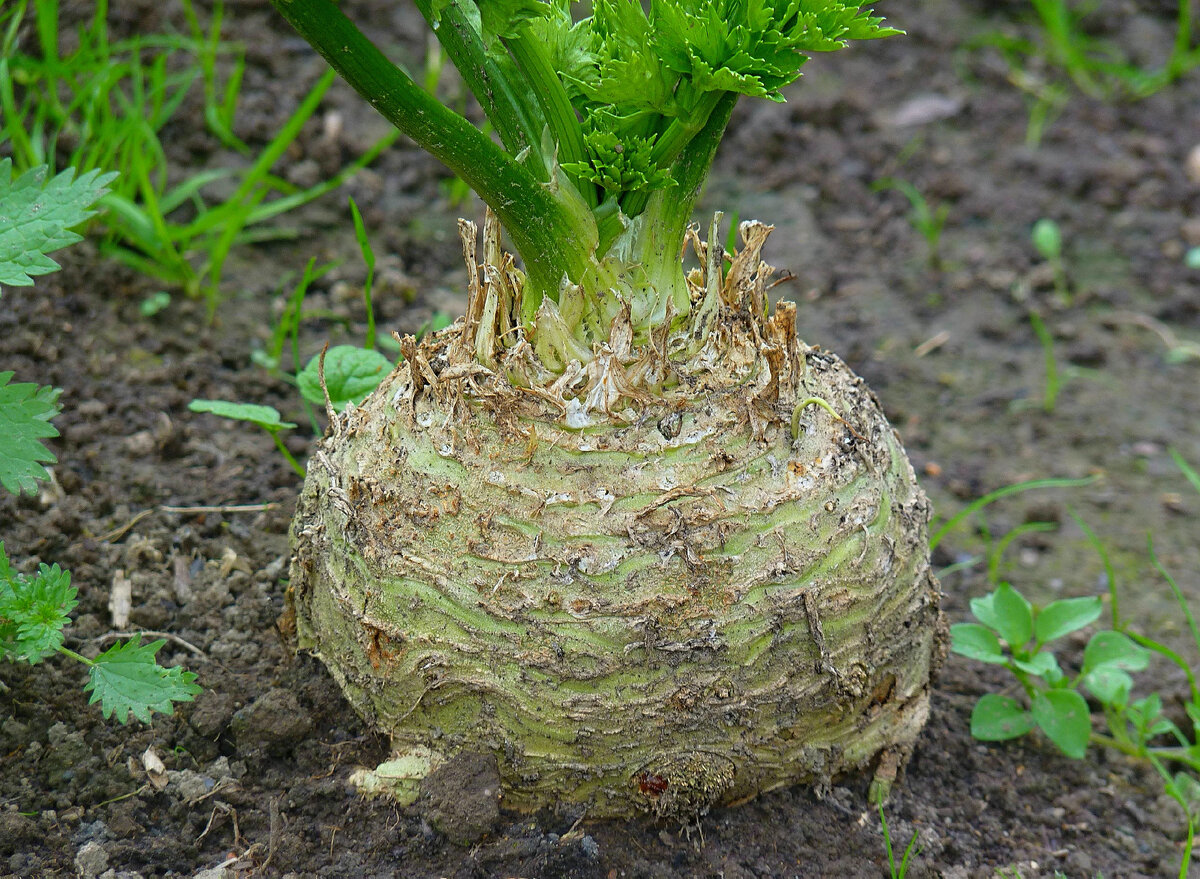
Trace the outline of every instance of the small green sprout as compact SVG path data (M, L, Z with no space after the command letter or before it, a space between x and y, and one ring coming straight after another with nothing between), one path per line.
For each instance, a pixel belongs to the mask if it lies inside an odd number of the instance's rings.
M143 299L139 305L139 312L143 318L150 318L169 307L171 300L170 294L165 291L160 291L152 295Z
M22 172L54 163L56 155L91 175L96 168L117 169L120 180L104 198L106 235L100 251L145 274L205 296L212 311L218 303L224 264L235 245L275 238L294 238L298 232L272 223L280 215L332 191L386 149L398 136L391 131L331 178L299 190L273 174L271 169L291 148L334 80L332 73L321 77L255 160L243 169L200 169L176 182L168 174L160 132L175 118L198 82L203 84L203 115L209 129L227 146L247 154L249 148L232 130L246 62L244 48L221 38L223 3L213 5L208 29L201 26L193 0L182 0L190 34L139 34L118 41L109 33L109 3L90 4L95 10L70 40L61 40L62 28L42 26L58 19L61 0L0 4L0 148ZM37 34L37 40L17 39L26 31ZM222 184L228 197L216 195Z
M1042 410L1048 414L1054 411L1058 394L1061 388L1061 381L1054 349L1053 336L1036 310L1031 310L1029 315L1032 328L1043 349L1045 370L1045 383L1042 401Z
M1050 264L1054 277L1055 291L1060 301L1065 305L1069 305L1072 298L1067 276L1063 254L1063 239L1060 227L1053 219L1041 218L1033 226L1031 232L1031 240L1039 255Z
M296 423L282 421L280 414L274 407L264 405L241 403L219 400L195 399L189 403L189 410L198 413L209 413L228 419L248 422L258 425L270 434L276 446L296 473L304 478L305 470L286 447L280 436L281 431L296 428Z
M1036 17L1037 32L1033 38L995 33L976 41L977 45L988 45L1000 50L1009 64L1008 79L1029 96L1031 105L1026 144L1036 148L1046 124L1066 106L1075 90L1099 100L1143 99L1166 87L1200 64L1200 46L1194 42L1195 16L1193 0L1177 0L1176 24L1169 54L1160 67L1140 66L1123 46L1093 35L1095 28L1087 19L1096 4L1077 3L1072 0L1029 0Z
M1068 757L1083 758L1090 737L1090 711L1070 678L1063 674L1054 653L1045 646L1050 642L1093 623L1103 611L1099 597L1064 599L1037 610L1011 585L1004 583L991 594L971 600L971 609L979 623L959 623L951 628L951 648L954 652L990 664L1002 665L1010 670L1025 689L1031 703L1028 709L1010 697L987 693L977 704L971 718L972 735L982 740L996 741L1019 737L1038 726ZM1137 670L1135 658L1146 652L1121 635L1130 650L1122 654L1123 643L1102 642L1082 671L1080 677L1127 669Z
M969 602L976 621L951 626L951 650L956 654L1009 669L1023 691L1023 699L987 692L978 700L970 719L972 736L984 741L1005 741L1040 729L1066 756L1082 759L1089 745L1107 747L1152 765L1162 780L1165 792L1183 808L1187 822L1187 840L1178 876L1187 877L1200 804L1200 686L1191 662L1173 648L1137 632L1121 619L1115 573L1106 549L1084 521L1070 513L1102 558L1109 587L1110 627L1097 630L1087 642L1079 668L1072 674L1062 668L1051 644L1098 621L1104 604L1099 596L1061 599L1038 609L1008 583L1001 582L992 592ZM1185 676L1188 686L1182 702L1190 730L1186 731L1164 711L1164 697L1156 691L1136 698L1134 674L1147 668L1156 654L1174 664ZM1166 581L1186 623L1196 650L1200 652L1200 629L1185 597L1156 556L1152 540L1148 540L1149 557L1156 572ZM1200 476L1173 448L1170 453L1186 480L1200 492ZM1085 691L1103 712L1106 732L1094 729ZM983 504L977 502L951 521L952 525ZM995 582L997 565L989 563L989 580ZM995 493L981 501L989 503L1000 495ZM1007 546L1010 541L1003 537L998 546Z
M902 193L910 204L909 220L915 230L923 236L927 245L927 258L930 269L939 270L943 265L940 249L941 238L949 212L949 206L944 204L933 207L914 185L904 180L889 177L878 180L871 188L877 191L891 189Z
M889 828L884 811L882 799L876 804L881 825L888 862L890 879L905 879L908 873L911 859L920 854L920 848L917 844L919 836L918 831L914 831L903 853L901 863L897 866L894 855L892 841Z
M330 403L336 412L341 412L351 403L358 405L371 393L392 370L393 364L383 355L377 351L350 345L340 345L329 349L324 354L313 357L298 376L298 386L305 399L316 405L324 405L327 391ZM320 385L321 356L324 356L324 373L325 389Z
M76 660L89 667L89 680L84 689L91 694L89 704L100 703L105 719L114 716L119 723L126 724L130 715L148 724L152 710L171 715L174 702L191 701L201 690L195 682L197 676L181 667L165 668L157 663L156 654L166 641L160 640L143 645L139 637L115 645L92 659L64 646L63 628L70 622L69 614L77 605L77 590L71 583L70 574L58 566L41 564L36 576L28 577L12 570L2 541L0 541L0 658L35 665L56 652Z

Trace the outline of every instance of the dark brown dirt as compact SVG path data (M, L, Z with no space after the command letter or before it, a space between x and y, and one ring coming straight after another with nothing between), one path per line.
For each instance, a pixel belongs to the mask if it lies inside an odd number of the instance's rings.
M361 304L337 281L362 282L343 191L292 219L307 230L302 241L238 254L216 322L180 295L156 318L140 318L137 306L157 285L101 259L90 243L63 254L64 271L0 299L0 369L64 388L55 478L36 498L0 498L0 538L21 569L53 561L71 569L81 600L67 643L84 652L101 650L111 630L107 596L118 570L133 581L133 628L170 632L202 653L170 641L161 658L198 671L205 694L150 726L106 724L81 691L82 670L63 661L0 668L0 874L24 877L197 875L323 877L887 877L879 820L865 806L866 779L849 777L831 791L787 790L706 817L700 837L650 820L600 824L569 812L530 816L465 809L486 833L471 846L448 841L445 787L406 809L361 799L346 786L350 770L382 761L387 745L354 717L319 663L290 653L276 624L284 610L288 523L299 482L263 434L186 410L195 396L270 403L301 424L308 420L293 388L249 360L270 332L284 276L296 276L309 256L346 261L317 284L307 306L333 316L305 322L304 351L362 336ZM838 352L878 391L939 511L950 513L989 490L1029 477L1101 475L1088 488L1016 496L948 538L936 552L940 567L968 558L1023 521L1056 521L1057 532L1023 537L1005 557L1001 573L1036 599L1103 592L1100 563L1067 511L1076 510L1107 543L1124 589L1122 609L1140 628L1182 648L1185 628L1146 558L1146 533L1188 597L1200 596L1199 496L1180 478L1167 449L1200 464L1200 361L1173 362L1155 325L1194 343L1200 336L1200 272L1184 268L1184 248L1200 244L1200 183L1185 176L1185 157L1199 142L1200 75L1137 104L1071 99L1036 149L1025 145L1027 106L995 51L970 48L971 38L995 29L1027 34L1020 3L895 2L883 10L910 35L815 59L785 106L744 103L718 162L704 205L777 223L767 258L797 275L786 294L801 301L801 336ZM889 808L893 838L902 846L915 831L922 850L910 877L1175 877L1181 852L1183 818L1149 769L1100 750L1073 762L1036 737L1000 746L972 741L967 722L976 697L1008 683L994 671L952 656L938 685L931 723ZM411 333L434 309L462 303L463 278L452 219L479 209L446 202L444 174L430 158L401 145L347 187L363 209L391 286L377 297L381 326ZM237 2L227 12L227 35L250 45L241 133L261 146L321 67L261 2ZM323 114L341 114L340 135L313 123L282 172L328 174L385 129L347 88L329 94ZM938 268L932 268L900 194L871 189L884 176L903 178L950 211ZM424 43L411 6L369 3L351 9L382 42L416 66ZM1039 216L1062 224L1075 299L1062 306L1028 239ZM1106 27L1152 48L1170 33L1170 3L1138 13L1114 3ZM198 123L168 132L173 162L191 168L231 161ZM1063 386L1053 411L1043 411L1044 359L1027 317L1036 307L1052 332ZM946 609L955 622L987 587L982 563L945 577ZM1184 683L1157 663L1141 680L1176 705ZM148 747L165 761L170 783L158 791L141 770ZM155 4L129 4L127 26L168 27L170 13L138 22ZM251 512L164 510L263 504ZM288 443L302 457L309 438L298 430ZM487 791L482 768L464 782Z

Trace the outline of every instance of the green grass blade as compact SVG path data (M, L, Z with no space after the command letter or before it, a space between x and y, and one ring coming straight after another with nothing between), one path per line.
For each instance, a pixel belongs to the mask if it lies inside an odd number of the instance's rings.
M1089 542L1100 557L1104 568L1107 586L1110 597L1110 612L1112 628L1118 630L1123 628L1120 619L1118 586L1114 568L1106 547L1090 527L1069 505L1067 512L1084 533Z
M367 268L367 273L364 285L363 294L368 325L364 344L364 348L372 351L375 347L376 328L372 303L372 288L376 262L375 255L370 243L360 211L352 197L349 201L357 241Z
M1078 479L1066 478L1056 478L1038 479L1006 486L989 493L971 503L939 526L930 539L930 549L935 548L947 534L973 514L996 501L1009 496L1037 489L1062 488L1073 488L1086 486L1095 482L1100 476L1090 476Z
M1178 450L1172 447L1168 450L1173 460L1188 481L1197 492L1200 493L1200 474L1186 461Z
M1155 552L1152 535L1148 533L1147 538L1148 549L1153 566L1166 581L1187 622L1191 634L1198 653L1200 653L1200 629L1197 625L1194 615L1187 601L1172 576L1161 563Z

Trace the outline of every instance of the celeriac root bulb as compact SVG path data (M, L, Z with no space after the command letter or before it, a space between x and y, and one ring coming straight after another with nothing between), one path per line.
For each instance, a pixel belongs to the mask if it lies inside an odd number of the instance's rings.
M794 306L782 302L764 319L770 270L758 257L769 227L743 223L744 248L723 277L719 258L691 235L706 271L692 271L693 311L674 327L636 340L625 310L588 362L549 372L521 333L504 323L505 284L520 283L510 266L474 265L474 229L467 224L467 256L473 279L467 318L435 336L404 341L405 359L364 404L337 416L312 458L293 528L292 580L300 640L326 663L357 712L392 738L395 750L433 754L432 765L460 751L489 752L498 758L506 807L530 810L563 802L586 804L590 818L647 812L686 819L786 784L824 784L852 770L872 770L883 791L903 765L929 713L930 677L944 654L945 631L925 533L930 509L895 434L871 392L838 358L796 340Z

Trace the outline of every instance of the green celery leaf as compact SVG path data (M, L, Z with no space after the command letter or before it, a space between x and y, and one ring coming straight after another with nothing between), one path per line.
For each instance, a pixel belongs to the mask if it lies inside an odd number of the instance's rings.
M1106 706L1121 708L1126 705L1133 686L1132 677L1125 671L1110 665L1104 665L1090 671L1083 676L1083 683L1096 699Z
M1034 728L1034 721L1031 715L1013 698L990 693L982 696L976 704L971 717L971 733L974 738L984 741L1002 741L1020 737Z
M164 668L157 664L155 655L166 642L160 639L143 645L139 636L128 641L116 644L96 658L84 690L92 693L89 705L100 701L103 715L107 719L114 714L120 723L126 724L130 714L145 723L149 723L152 710L171 715L174 702L191 701L202 689L194 683L196 675L180 667Z
M552 66L564 83L571 98L578 97L578 90L573 81L580 79L591 79L595 76L596 59L592 51L593 37L590 27L590 18L575 23L570 10L571 0L549 0L543 14L525 19L524 23L530 30L531 36L546 49Z
M881 37L900 32L879 26L882 19L860 11L858 3L804 0L652 0L650 17L655 35L655 46L664 66L686 77L701 91L727 91L782 101L779 89L797 79L807 52L832 51L845 45L848 40Z
M550 15L550 5L544 0L434 0L431 4L432 22L435 30L440 26L442 11L457 4L467 19L480 35L485 47L491 48L497 38L505 38L515 36L522 27L526 26L533 20Z
M340 412L350 403L359 404L380 384L393 368L393 364L383 355L377 351L349 345L340 345L329 349L325 356L324 374L330 401L336 411ZM317 405L324 405L325 398L320 385L319 372L320 354L310 360L298 377L298 385L304 398Z
M1150 651L1138 645L1123 633L1110 630L1104 630L1094 634L1085 649L1083 668L1084 673L1103 667L1119 668L1128 671L1142 671L1148 666L1151 656Z
M626 192L642 190L647 191L664 188L674 183L668 171L656 167L651 157L653 141L632 135L620 137L612 131L598 128L598 116L593 116L585 132L584 141L588 154L588 162L564 163L562 169L603 187L608 197L615 198Z
M1068 689L1057 689L1033 694L1031 713L1038 726L1059 748L1064 754L1074 759L1081 759L1085 754L1091 730L1090 714L1085 700L1078 692Z
M274 407L263 405L217 400L195 399L189 403L188 410L200 413L210 413L229 419L250 422L272 432L284 429L296 428L296 423L282 421L280 414Z
M1102 612L1102 602L1098 596L1083 597L1059 600L1051 603L1037 613L1035 620L1035 634L1039 643L1045 643L1082 628L1097 620Z
M0 485L13 494L32 493L36 490L36 481L48 479L49 475L43 464L57 462L55 457L38 440L59 436L58 431L49 421L62 410L57 401L61 390L28 383L8 384L14 372L0 372Z
M675 94L679 76L660 61L655 40L655 25L648 19L638 0L596 0L593 5L593 15L578 25L579 31L576 41L581 50L574 58L575 67L563 69L568 86L572 85L593 101L606 106L608 112L623 116L648 112L671 116L676 115Z
M70 230L95 214L90 208L106 191L106 185L116 177L116 173L100 174L97 169L75 177L73 169L68 169L47 181L46 166L30 169L14 180L12 176L12 160L7 158L0 161L0 285L27 286L33 283L33 276L48 274L60 268L47 254L79 240L81 236Z
M1015 589L1009 584L1003 582L994 592L982 598L972 599L970 605L973 613L982 623L995 631L1014 649L1021 649L1032 637L1033 629L1032 608L1028 601Z
M996 634L986 627L973 623L959 623L951 626L951 650L960 655L990 664L1002 664L1006 662L1006 658Z
M62 630L69 620L69 614L77 605L75 588L71 585L70 574L57 565L49 566L42 564L36 577L29 578L11 571L1 542L0 556L3 560L0 570L0 656L34 664L56 651L63 643Z

